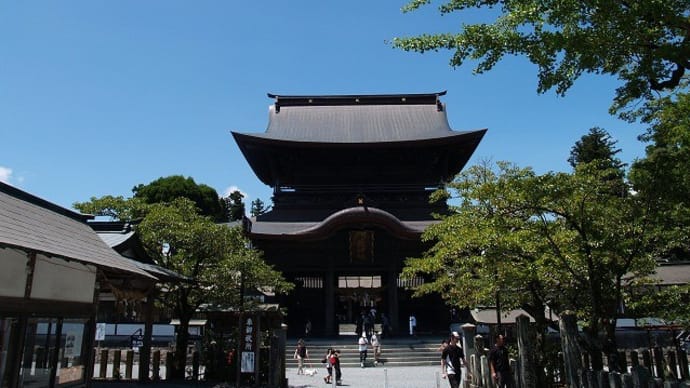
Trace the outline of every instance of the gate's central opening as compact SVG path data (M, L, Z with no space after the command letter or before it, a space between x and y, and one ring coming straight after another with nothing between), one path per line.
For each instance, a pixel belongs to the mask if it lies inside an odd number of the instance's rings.
M357 325L362 313L370 314L372 309L377 312L382 311L384 299L382 280L380 275L355 275L347 276L338 276L336 295L336 314L339 326L339 334L344 335L356 335ZM380 321L377 316L375 323L378 329Z

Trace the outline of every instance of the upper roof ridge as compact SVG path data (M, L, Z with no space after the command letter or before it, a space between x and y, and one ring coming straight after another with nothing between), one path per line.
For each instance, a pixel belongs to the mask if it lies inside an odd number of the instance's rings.
M443 91L435 93L413 94L368 94L346 95L282 95L267 93L268 97L275 99L276 112L279 112L281 106L325 106L362 105L437 105L441 111L443 106L440 102L439 97L445 95L447 91Z

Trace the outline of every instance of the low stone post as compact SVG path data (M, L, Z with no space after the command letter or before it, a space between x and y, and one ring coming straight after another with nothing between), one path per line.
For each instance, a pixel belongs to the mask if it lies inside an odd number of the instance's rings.
M462 344L466 359L469 359L474 354L476 354L475 344L476 326L472 324L466 323L461 326L463 344Z
M582 368L581 360L580 356L582 352L578 342L578 331L575 313L571 311L566 311L560 315L559 326L561 343L563 354L566 386L569 388L580 388L579 377L579 372Z
M472 378L472 382L475 386L479 386L482 382L482 358L484 355L484 343L482 335L475 335L474 338L474 346L473 346L476 363L471 364L473 377Z

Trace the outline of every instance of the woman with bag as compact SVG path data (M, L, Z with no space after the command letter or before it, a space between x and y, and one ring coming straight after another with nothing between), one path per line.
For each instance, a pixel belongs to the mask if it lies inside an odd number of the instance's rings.
M297 374L300 375L304 374L304 360L308 358L308 351L304 342L303 339L300 338L297 343L297 345L294 354L293 358L298 360L298 365Z

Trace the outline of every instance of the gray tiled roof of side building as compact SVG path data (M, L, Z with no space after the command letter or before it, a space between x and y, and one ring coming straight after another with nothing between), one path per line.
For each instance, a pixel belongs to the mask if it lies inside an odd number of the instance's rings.
M155 277L122 258L119 254L105 244L85 222L85 216L61 207L9 185L0 182L0 246L31 250L50 256L60 257L119 271L124 271L144 277L155 279Z

